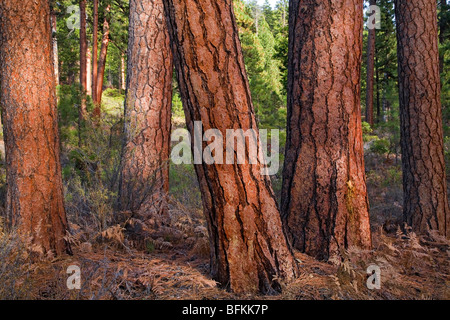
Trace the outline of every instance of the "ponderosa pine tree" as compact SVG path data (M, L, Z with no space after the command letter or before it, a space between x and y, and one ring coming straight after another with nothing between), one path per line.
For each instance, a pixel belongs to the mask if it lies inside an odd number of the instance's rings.
M412 226L415 231L424 232L428 229L433 229L448 237L450 236L450 221L444 156L442 114L440 95L441 91L440 84L438 39L437 6L436 0L395 0L395 11L397 26L400 111L404 201L404 217L407 223Z
M47 255L70 252L70 248L65 239L68 229L63 200L63 190L61 172L54 71L51 28L50 23L50 6L48 0L1 0L0 5L0 102L2 109L2 120L5 140L7 179L6 211L13 224L18 226L21 234L31 238L34 248Z
M233 164L196 164L195 168L199 182L210 237L211 259L211 271L215 279L223 286L228 287L235 292L270 292L274 289L279 289L279 279L291 280L297 272L296 263L282 230L281 220L269 177L261 175L262 163L252 164L237 164L235 160ZM194 121L202 121L203 130L218 129L225 138L227 129L253 130L259 136L233 10L233 0L170 0L164 1L172 43L174 47L175 63L179 85L186 117L186 125L194 138ZM250 153L248 143L244 151L247 159Z
M371 238L364 166L360 102L360 78L362 54L363 0L339 0L331 1L291 0L289 25L290 29L288 75L288 110L287 139L282 191L282 217L288 238L294 247L320 259L326 259L331 255L351 246L371 248Z
M169 173L168 162L170 155L170 143L173 61L163 4L163 0L130 0L130 11L127 80L125 111L125 143L122 158L122 162L120 186L120 202L122 210L130 210L144 216L153 213L164 213L166 209L166 197L169 190Z

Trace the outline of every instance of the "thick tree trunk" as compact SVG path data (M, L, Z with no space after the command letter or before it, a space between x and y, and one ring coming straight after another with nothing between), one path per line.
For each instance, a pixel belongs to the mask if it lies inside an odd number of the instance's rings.
M148 217L157 214L164 214L167 210L166 198L169 190L169 167L170 147L173 59L162 0L130 0L130 15L128 57L128 77L125 108L125 135L126 139L123 151L120 187L120 201L122 210L129 210Z
M437 16L437 5L435 0L396 0L395 10L397 26L399 73L400 113L404 198L404 216L407 223L412 226L414 230L421 232L431 229L439 230L443 235L450 236L450 224L443 145L443 134L442 115L440 95L441 91L440 85Z
M330 255L350 246L358 246L366 249L371 247L371 239L364 167L360 101L360 78L362 53L363 4L362 0L341 0L329 1L291 0L288 78L288 125L285 163L283 175L282 200L282 216L288 237L294 247L320 259L327 259Z
M199 164L195 166L201 190L204 210L208 223L211 252L211 272L218 282L236 292L268 292L279 288L278 279L291 280L297 272L297 266L283 233L279 213L269 177L261 175L262 164L233 164ZM194 137L194 121L201 121L205 131L209 129L218 129L225 138L227 129L255 130L255 139L259 136L246 73L231 0L169 0L164 2L169 24L169 29L175 53L175 64L186 117L187 127ZM250 151L247 143L245 150L247 157Z
M94 103L97 101L96 94L97 83L98 61L98 1L100 0L93 0L93 36L92 59L92 99Z
M34 249L48 255L70 252L70 247L64 238L67 234L68 225L63 204L63 191L61 173L55 86L50 19L50 8L48 0L25 0L18 2L14 0L1 0L0 5L0 102L2 109L2 120L5 139L7 178L6 212L14 224L18 226L22 235L31 237Z
M375 56L375 51L376 29L371 27L368 32L367 62L367 69L366 92L366 120L372 127L374 124L374 78ZM370 0L369 6L376 5L376 0Z
M99 119L101 114L101 104L103 88L104 75L106 64L107 52L109 44L110 39L109 38L110 28L109 19L108 15L111 7L109 4L105 9L105 16L103 24L103 32L102 41L98 63L98 67L96 85L96 93L95 98L96 96L94 111L94 118Z
M80 76L81 98L81 102L79 110L79 117L80 125L84 121L87 113L86 99L87 77L87 47L86 24L86 0L80 0Z

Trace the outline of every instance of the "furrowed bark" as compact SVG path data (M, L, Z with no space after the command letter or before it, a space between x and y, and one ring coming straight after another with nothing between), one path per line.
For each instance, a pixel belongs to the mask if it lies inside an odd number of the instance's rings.
M70 247L64 238L67 234L68 226L63 203L63 190L61 172L54 71L51 28L50 23L50 8L48 0L24 0L19 2L12 0L2 0L0 4L0 102L2 109L2 120L5 139L7 178L6 212L13 224L19 227L20 235L31 238L33 249L47 255L70 252Z
M120 187L121 210L130 210L144 216L159 214L165 214L167 210L166 198L169 190L169 170L172 90L173 61L163 4L161 0L130 0L130 15L126 96L125 113L125 144L122 159L122 165Z
M363 4L362 0L341 0L331 1L293 0L290 4L290 31L288 77L288 112L287 139L282 191L282 217L288 238L295 248L321 259L327 259L331 255L351 246L371 249L371 234L369 222L369 207L365 180L360 102L360 78L362 53Z
M437 5L435 0L417 0L413 1L397 0L395 6L397 29L399 72L400 114L404 201L404 217L406 222L419 232L424 232L428 229L433 229L448 237L450 236L450 225L443 143L442 109L441 110L437 14Z
M211 251L211 271L214 278L222 285L238 293L262 291L269 292L279 289L279 280L291 280L297 272L297 266L283 233L279 213L269 177L261 175L262 164L238 164L197 164L195 167L201 190L204 210L208 223ZM253 129L259 136L254 112L231 0L170 0L164 2L169 26L169 30L174 48L175 64L186 117L186 123L192 137L194 133L194 121L201 121L204 131L217 128L225 138L227 129ZM247 157L249 152L247 143L246 150Z

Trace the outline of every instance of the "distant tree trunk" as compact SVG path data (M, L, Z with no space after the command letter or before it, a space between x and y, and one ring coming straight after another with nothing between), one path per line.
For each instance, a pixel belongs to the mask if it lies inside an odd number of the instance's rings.
M87 95L92 96L92 53L92 52L90 47L88 43L87 50L87 72L86 77L87 75L86 87L87 91Z
M50 21L50 8L48 0L1 0L0 5L0 102L2 108L2 120L5 140L7 179L6 211L13 224L19 226L20 233L24 236L30 236L35 249L47 255L70 252L70 247L64 238L67 234L68 226L64 209L59 147L55 84L52 48L52 39Z
M58 51L57 30L57 20L55 12L52 9L51 12L52 31L53 55L53 60L55 79L56 85L59 85L59 64Z
M81 102L79 110L79 117L80 125L85 120L87 112L86 101L87 76L87 48L86 25L86 0L80 0L80 75L81 97Z
M98 1L100 0L93 0L93 37L92 60L92 99L94 103L97 101L96 94L97 83L98 61Z
M446 0L440 0L441 17L439 26L440 30L439 35L439 40L440 44L443 44L446 39L447 29L448 24L449 22L447 19L447 11L448 9ZM440 73L442 74L444 71L444 59L445 59L443 50L441 50L440 55Z
M126 74L125 67L125 54L122 53L121 56L121 62L120 85L121 90L126 90L126 77L125 72Z
M439 230L443 235L450 236L450 224L443 145L443 134L442 115L440 95L441 91L440 86L437 14L437 4L435 0L396 0L395 10L397 26L399 73L400 114L404 199L404 217L406 221L416 231L423 232L429 229Z
M103 24L103 30L102 43L100 51L100 55L98 63L98 67L96 85L96 98L94 110L94 118L99 119L101 114L101 104L103 88L104 74L106 66L107 51L110 39L109 38L110 28L109 19L108 15L111 7L109 4L105 9L105 16Z
M222 285L236 292L270 292L274 289L279 289L279 279L291 280L297 272L297 266L283 233L279 213L269 177L261 175L262 164L234 164L196 164L195 166L202 195L203 205L209 229L211 254L211 271L215 279ZM237 27L234 16L232 0L169 0L163 2L169 19L169 30L174 48L177 76L189 131L194 137L194 121L201 121L205 131L209 129L217 129L225 138L227 129L254 129L256 139L259 135L255 118ZM246 143L245 154L249 155L249 147Z
M169 169L168 162L170 155L171 112L172 92L173 59L162 0L130 0L130 14L128 56L128 70L125 112L125 133L126 139L122 157L122 168L120 186L120 202L122 210L130 210L148 218L154 214L164 214L167 210L167 195L169 191Z
M307 0L292 0L291 4L290 25L288 93L288 128L282 191L282 216L288 237L294 247L319 259L327 259L331 255L351 246L355 246L367 249L371 247L371 238L364 166L360 102L360 81L362 50L363 6L362 0L311 1Z
M381 84L380 83L379 66L377 54L376 49L375 50L375 72L376 92L376 105L377 113L376 122L379 123L382 121L381 116L381 107L380 96L381 96L380 92L380 88Z
M375 56L375 51L376 29L371 27L368 32L367 62L367 79L366 84L367 82L366 91L366 120L372 127L374 124L374 107L373 109L374 101L374 78ZM376 0L370 0L369 6L376 5Z

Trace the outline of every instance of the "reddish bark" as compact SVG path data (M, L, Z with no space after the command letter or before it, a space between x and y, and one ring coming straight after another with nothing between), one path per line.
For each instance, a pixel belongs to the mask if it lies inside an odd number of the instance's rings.
M97 83L98 61L98 1L100 0L93 0L93 37L92 60L92 98L95 103L97 101L96 94Z
M48 0L1 0L0 5L0 102L2 108L2 120L5 138L7 181L6 212L23 236L30 236L35 249L45 254L60 254L71 251L65 239L68 228L63 201L63 191L61 173L55 86L50 19L50 8Z
M104 78L104 74L106 66L106 62L107 54L110 38L109 39L110 28L109 17L108 15L110 11L111 6L109 4L105 9L105 16L103 24L103 33L99 59L98 60L98 67L96 83L96 92L95 96L96 100L94 101L95 105L93 114L95 119L99 119L101 114L101 104Z
M144 216L150 216L154 214L164 214L167 210L166 198L169 190L169 170L171 117L173 61L169 38L162 0L130 0L130 9L129 42L128 48L127 91L125 107L125 132L126 138L122 160L122 166L120 186L120 199L122 210L130 210Z
M259 291L266 292L279 289L279 280L291 280L297 272L297 266L283 233L279 213L269 177L261 175L261 164L234 164L199 164L195 166L202 195L203 205L210 236L211 260L211 271L215 279L224 286L238 293ZM245 67L231 0L169 0L164 2L169 24L169 30L174 48L175 64L186 117L187 128L194 136L194 121L202 121L204 130L218 129L225 138L227 129L253 129L258 133ZM246 152L247 157L249 152L247 143Z
M331 1L291 0L288 78L288 128L282 191L282 217L288 237L295 248L321 259L326 259L331 255L351 246L371 248L371 237L364 167L360 101L360 79L362 52L363 4L362 0L339 0Z

